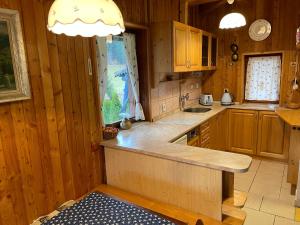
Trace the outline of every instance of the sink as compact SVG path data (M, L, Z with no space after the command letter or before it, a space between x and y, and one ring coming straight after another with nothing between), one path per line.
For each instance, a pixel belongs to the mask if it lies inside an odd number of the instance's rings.
M200 107L196 108L188 108L183 110L183 112L199 113L203 113L207 112L211 110L211 108L206 108L202 107L198 108Z

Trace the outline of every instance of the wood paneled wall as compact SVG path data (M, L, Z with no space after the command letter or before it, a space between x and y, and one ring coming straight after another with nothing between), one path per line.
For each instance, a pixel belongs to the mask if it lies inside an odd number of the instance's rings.
M281 96L281 103L284 104L289 96L290 87L290 83L294 75L295 67L289 65L295 60L296 51L295 46L295 38L296 28L300 26L300 1L290 0L237 0L232 7L227 4L221 5L217 3L206 4L202 6L197 6L190 8L190 23L195 26L212 32L217 34L219 38L219 61L218 69L215 73L205 76L203 82L203 91L213 93L215 99L220 99L224 88L229 88L239 102L243 99L243 79L244 75L242 71L242 55L246 53L257 53L277 51L284 51L283 72L283 80ZM245 15L247 22L247 26L238 29L230 30L218 30L219 23L222 17L231 10L231 7ZM256 42L250 39L248 34L248 30L251 23L260 18L268 20L272 26L272 34L265 40L260 42ZM234 42L238 44L240 60L236 63L231 63L231 56L230 45Z
M92 40L78 37L72 38L54 35L46 30L47 13L53 0L0 0L0 7L19 10L21 17L32 95L32 100L0 104L0 225L23 225L31 223L33 219L50 212L66 200L77 198L102 182L103 178L102 168L104 163L102 155L95 147L100 141L100 115L98 107L95 76L88 75L87 58L94 55ZM146 25L151 21L169 20L178 18L179 12L179 0L150 0L116 0L123 14L126 21Z
M101 183L100 154L92 147L100 142L99 117L99 112L95 106L95 97L93 77L88 74L87 60L91 53L90 40L78 37L70 38L49 33L46 29L46 20L51 1L23 0L0 0L0 7L14 9L20 11L23 30L32 95L32 100L0 104L0 224L6 225L29 224L35 218L51 211L66 200L77 198Z

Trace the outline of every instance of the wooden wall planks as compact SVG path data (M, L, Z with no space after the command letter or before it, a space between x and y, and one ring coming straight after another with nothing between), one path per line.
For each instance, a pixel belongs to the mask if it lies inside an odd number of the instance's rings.
M208 4L201 6L195 6L190 9L190 20L191 24L217 34L219 38L219 61L218 70L212 75L208 75L204 77L203 88L204 92L212 92L216 100L220 99L224 88L229 88L232 93L236 96L238 101L243 100L243 95L241 87L243 87L242 61L241 58L243 53L254 53L278 51L283 51L285 59L284 63L283 78L284 81L281 94L282 96L281 103L285 104L288 98L290 89L290 82L293 78L295 68L290 66L290 62L295 61L296 54L295 41L295 35L296 29L300 24L300 2L292 0L241 0L234 3L234 8L245 15L248 25L242 28L228 31L218 29L219 22L224 15L230 11L230 5L223 5L216 8L214 3ZM251 23L256 19L265 18L272 24L272 33L267 39L261 42L256 42L251 40L248 35L248 30ZM236 63L231 64L231 58L230 46L235 41L239 47L239 52L240 60Z
M22 23L29 75L32 93L32 100L0 104L0 225L23 225L31 223L34 219L51 211L63 202L81 196L103 181L103 156L95 147L100 141L101 134L97 95L96 76L88 76L87 57L94 57L92 40L78 37L72 38L54 35L46 30L48 11L53 0L0 0L0 7L4 8L17 9L20 13ZM179 20L179 0L115 0L123 13L125 21L145 25L156 21Z
M0 111L0 224L21 225L30 223L36 218L51 211L65 201L79 197L102 182L101 166L103 162L100 153L93 148L99 142L101 137L99 112L96 108L94 86L94 77L88 75L87 58L93 54L91 51L90 40L78 37L74 38L69 38L65 36L57 36L47 31L46 26L48 11L52 1L48 0L41 1L31 0L0 0L0 7L19 10L22 23L32 95L32 100L1 104Z

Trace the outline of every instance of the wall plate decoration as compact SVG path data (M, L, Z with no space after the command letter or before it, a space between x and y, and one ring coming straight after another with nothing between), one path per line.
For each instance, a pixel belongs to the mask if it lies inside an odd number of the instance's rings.
M254 21L251 25L249 29L249 35L252 40L257 41L262 41L266 39L271 33L271 25L267 20L261 19L257 19L259 20Z

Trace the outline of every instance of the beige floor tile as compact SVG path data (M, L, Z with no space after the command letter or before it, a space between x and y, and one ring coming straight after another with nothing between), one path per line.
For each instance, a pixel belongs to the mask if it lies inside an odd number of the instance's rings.
M254 182L256 183L260 183L268 185L277 186L281 187L282 185L282 176L266 174L260 174L258 173L255 177Z
M255 179L252 185L249 192L269 197L276 199L278 199L280 194L280 186L271 186L267 185L264 183L255 182Z
M249 170L251 172L256 172L259 167L259 166L261 162L261 160L255 159L254 160L253 158L252 163Z
M295 195L291 195L290 192L290 188L281 188L280 195L279 199L285 201L289 202L292 205L290 206L294 206L295 199Z
M266 167L276 169L284 170L286 165L286 163L272 161L270 160L262 160L260 164L260 167Z
M245 178L247 179L240 178L239 179L235 179L234 184L234 189L245 192L249 192L251 184L252 184L252 180Z
M276 216L272 215L266 213L251 209L245 208L242 209L247 213L247 216L244 225L273 225L275 217Z
M262 202L263 196L261 195L256 194L252 193L248 193L247 198L245 205L246 208L255 209L255 210L259 210Z
M298 222L296 222L293 220L288 219L281 217L276 216L275 219L274 225L300 225L300 223Z
M267 173L279 174L283 175L285 166L285 164L275 162L263 161L262 161L259 167L258 172Z
M287 175L288 169L288 165L285 165L284 168L284 174Z
M254 173L256 172L246 172L248 173L243 173L235 174L235 178L238 179L248 179L253 180L256 174Z
M294 219L295 213L295 208L290 204L286 201L284 201L277 199L266 197L264 197L261 206L260 211L264 212L278 216L290 219Z

